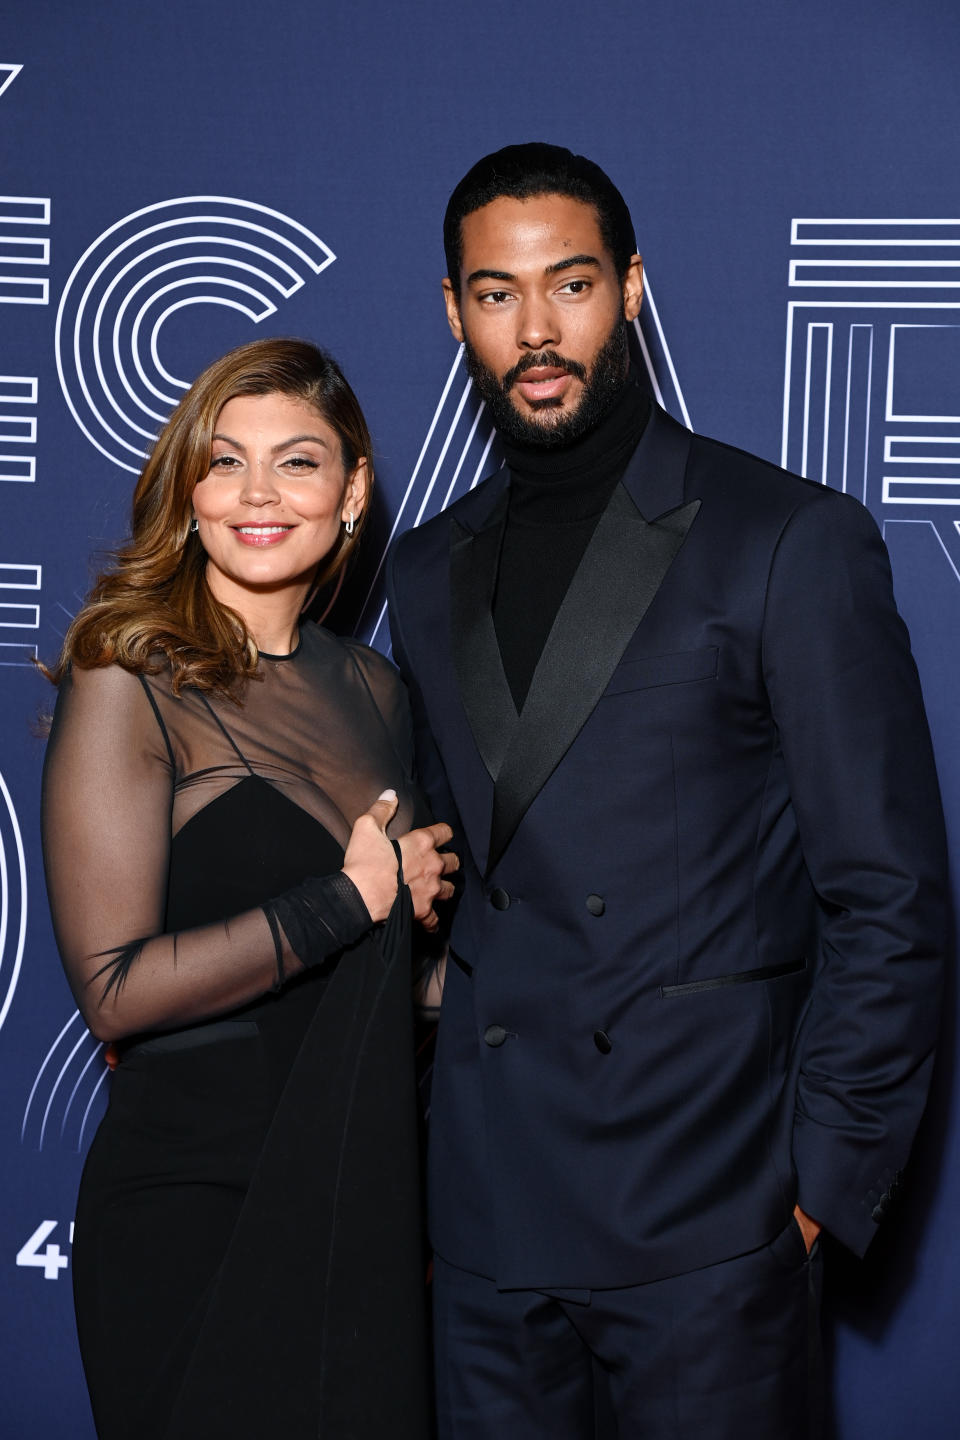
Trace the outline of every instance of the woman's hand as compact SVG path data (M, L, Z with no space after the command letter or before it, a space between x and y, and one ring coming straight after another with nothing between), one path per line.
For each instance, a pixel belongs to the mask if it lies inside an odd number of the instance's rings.
M385 920L397 894L397 860L392 844L385 829L396 812L398 799L394 790L388 790L355 822L345 854L343 870L357 887L374 922ZM458 858L452 853L439 854L436 848L453 838L449 825L437 823L407 833L399 839L403 861L404 879L410 890L415 917L429 930L435 930L439 922L432 906L435 900L449 898L453 893L453 885L443 877L459 868Z
M345 853L342 869L359 891L372 919L376 922L386 920L397 892L397 860L391 841L386 835L386 827L397 810L398 800L395 790L385 790L369 810L356 819Z

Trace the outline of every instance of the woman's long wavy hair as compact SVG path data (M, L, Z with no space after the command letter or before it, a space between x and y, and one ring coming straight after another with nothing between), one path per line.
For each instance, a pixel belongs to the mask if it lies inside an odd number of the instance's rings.
M186 685L235 699L238 682L255 674L258 649L239 614L215 600L205 580L206 554L191 526L193 489L209 472L216 421L225 404L236 397L279 393L309 405L338 433L346 477L366 459L367 499L350 535L342 527L335 545L318 568L317 585L333 580L347 563L360 538L368 512L373 480L372 441L358 401L333 358L303 339L261 339L235 349L208 367L191 386L163 429L135 487L130 541L113 554L111 566L99 575L87 601L70 626L56 665L44 672L57 685L70 663L89 669L115 663L134 673L155 673L169 665L175 694Z

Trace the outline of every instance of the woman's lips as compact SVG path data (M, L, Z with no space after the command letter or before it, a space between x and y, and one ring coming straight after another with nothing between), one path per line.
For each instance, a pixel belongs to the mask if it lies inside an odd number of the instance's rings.
M257 547L269 546L280 542L294 527L290 525L244 525L231 527L241 543Z

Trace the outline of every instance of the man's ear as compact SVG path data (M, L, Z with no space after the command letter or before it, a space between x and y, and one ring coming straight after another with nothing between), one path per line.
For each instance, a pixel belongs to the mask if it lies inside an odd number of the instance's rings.
M447 318L452 333L457 343L462 343L464 338L463 330L460 318L458 298L456 290L451 280L447 276L442 282Z
M623 283L623 293L624 315L627 322L632 322L640 312L643 294L643 268L642 259L637 253L631 257Z

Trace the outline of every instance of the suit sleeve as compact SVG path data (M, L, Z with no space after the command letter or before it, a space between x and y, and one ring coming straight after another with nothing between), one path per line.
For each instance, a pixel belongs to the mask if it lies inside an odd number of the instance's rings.
M441 756L431 730L420 684L404 638L403 578L407 561L403 535L390 553L387 568L387 591L393 658L408 689L413 729L414 754L417 782L426 795L434 818L450 825L454 832L452 847L463 861L467 852L463 829ZM462 883L462 872L453 878L458 889Z
M824 490L799 507L781 534L770 572L763 635L764 675L785 760L804 856L820 906L819 949L808 1015L802 1032L793 1144L800 1205L854 1252L863 1254L897 1187L926 1098L938 1021L947 891L943 820L928 727L906 629L895 608L887 551L867 510L848 497Z

